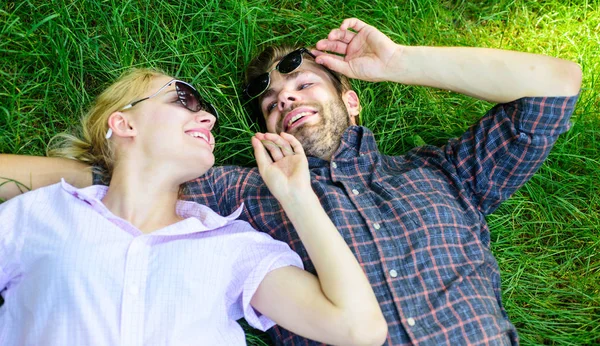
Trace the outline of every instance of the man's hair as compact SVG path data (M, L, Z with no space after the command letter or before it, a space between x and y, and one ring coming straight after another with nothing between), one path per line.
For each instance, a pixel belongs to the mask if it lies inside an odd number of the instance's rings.
M264 73L268 72L271 66L288 54L293 51L305 47L302 45L279 44L267 47L250 62L245 72L244 81L244 86L247 86L250 81ZM248 112L252 121L258 124L262 131L266 131L266 123L259 102L261 98L260 96L253 99L248 102ZM330 80L340 96L345 92L352 89L349 79L345 76L333 71L327 69L327 71L338 78L337 80L331 76ZM304 58L313 59L305 54Z

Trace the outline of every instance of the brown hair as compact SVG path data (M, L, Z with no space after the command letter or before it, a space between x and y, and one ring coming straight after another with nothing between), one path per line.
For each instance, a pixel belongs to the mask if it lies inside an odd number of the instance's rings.
M305 46L300 45L280 44L281 45L268 46L250 62L245 72L244 81L244 86L260 75L269 71L270 67L275 63L291 52ZM252 121L257 123L262 131L266 131L266 123L260 107L260 96L253 99L248 102L249 108L249 114ZM339 79L331 78L333 85L340 96L345 92L352 89L349 79L345 76L333 71L329 70L328 71Z
M81 125L77 134L61 133L52 138L47 149L47 156L62 157L80 161L92 166L95 171L103 176L103 180L107 181L112 175L115 162L115 152L111 141L105 138L108 128L108 119L112 113L121 109L129 103L140 97L148 91L154 78L166 76L162 71L151 69L131 69L123 74L97 97L89 110L81 119Z

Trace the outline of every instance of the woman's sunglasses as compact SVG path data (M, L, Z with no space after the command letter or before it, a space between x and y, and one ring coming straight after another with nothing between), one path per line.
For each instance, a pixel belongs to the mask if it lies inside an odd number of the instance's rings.
M270 85L270 75L272 71L276 70L282 74L287 74L296 70L303 62L303 54L305 53L311 56L313 59L316 58L307 48L301 48L291 52L282 58L279 62L273 69L254 78L246 87L244 91L247 97L251 99L259 96L267 90ZM325 68L339 83L340 79L333 72L325 67Z
M161 91L175 83L175 87L179 101L181 102L184 107L193 112L205 111L213 115L218 119L218 113L212 104L209 103L202 99L198 91L191 85L185 82L179 80L173 79L160 88L159 90L150 96L133 102L123 107L121 110L125 110L131 108L141 102L154 97L160 93Z
M191 85L180 80L172 79L153 94L149 96L133 102L120 109L122 111L131 108L141 102L157 96L160 92L174 83L179 102L186 108L192 112L205 111L215 116L218 122L219 115L215 107L211 104L202 99L198 91ZM112 136L112 129L109 128L105 137L108 139ZM216 122L213 128L217 128Z

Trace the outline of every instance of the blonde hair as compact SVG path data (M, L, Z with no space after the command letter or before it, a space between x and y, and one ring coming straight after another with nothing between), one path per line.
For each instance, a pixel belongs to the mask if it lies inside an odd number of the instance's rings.
M161 71L153 69L131 69L123 74L111 85L98 96L87 113L82 117L80 126L77 134L61 133L55 136L50 140L47 150L47 156L60 157L77 160L92 166L95 172L103 176L103 180L108 180L112 175L116 159L115 152L110 140L106 140L105 136L109 128L108 123L109 116L135 100L140 98L148 91L154 78L168 76Z

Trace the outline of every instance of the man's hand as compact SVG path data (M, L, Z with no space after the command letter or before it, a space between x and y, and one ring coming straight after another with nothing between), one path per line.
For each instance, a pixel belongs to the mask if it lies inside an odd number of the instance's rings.
M327 38L317 42L316 46L317 50L311 52L317 56L316 62L324 65L330 69L343 74L350 78L365 80L374 82L388 80L390 71L398 72L399 57L402 53L402 46L395 44L392 40L375 28L355 18L344 20L339 28L331 30ZM329 54L324 51L340 54L340 55Z
M377 29L355 18L345 19L339 29L332 30L326 39L318 41L315 52L317 62L348 77L371 81L390 81L404 84L426 86L448 90L496 103L502 103L512 101L522 97L565 96L575 95L579 92L582 76L580 67L573 62L542 55L488 48L404 46L396 44ZM328 51L335 54L326 53L322 51Z
M298 202L296 198L302 198L303 194L308 192L312 193L312 189L310 181L310 174L308 168L308 161L301 144L294 136L282 132L281 135L270 133L265 134L261 133L256 133L252 139L252 143L259 171L264 181L273 195L283 204L287 202Z

